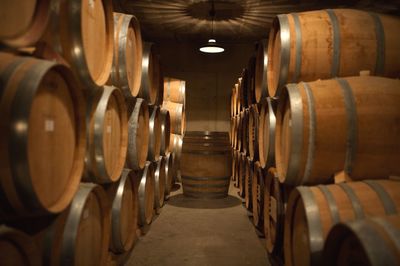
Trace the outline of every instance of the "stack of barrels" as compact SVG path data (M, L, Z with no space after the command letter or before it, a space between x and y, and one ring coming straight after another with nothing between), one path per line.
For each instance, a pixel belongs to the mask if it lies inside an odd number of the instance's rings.
M255 68L253 56L232 90L231 105L231 143L233 150L232 177L258 230L264 234L269 255L274 262L292 265L397 265L400 260L400 196L400 141L399 137L400 127L400 39L397 30L400 26L400 18L352 9L335 9L278 15L273 23L268 42L259 42L255 54Z
M170 117L170 129L171 135L169 144L174 155L174 159L176 164L177 171L176 175L176 181L181 181L181 172L180 170L183 139L186 129L186 118L185 114L186 98L186 81L177 78L165 77L164 80L164 100L162 104L162 108L169 111Z
M49 1L25 1L23 6L18 2L8 2L2 6L5 15L0 26L0 77L1 83L0 120L0 260L2 265L57 265L104 265L112 256L108 254L129 254L140 234L147 231L154 215L159 213L172 188L177 171L175 148L170 150L171 132L175 133L176 112L163 103L163 77L155 44L143 42L138 21L133 15L113 13L111 0L89 1ZM168 96L176 91L171 87Z

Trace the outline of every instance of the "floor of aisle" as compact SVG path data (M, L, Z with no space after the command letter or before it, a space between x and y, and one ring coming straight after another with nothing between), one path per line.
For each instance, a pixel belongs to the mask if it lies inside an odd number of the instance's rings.
M126 265L199 265L203 266L226 265L269 265L266 251L264 247L265 239L258 237L245 209L242 205L242 201L237 195L237 189L231 186L229 195L226 199L206 200L189 199L183 196L181 188L174 192L163 208L161 213L153 222L147 234L141 237L128 258Z

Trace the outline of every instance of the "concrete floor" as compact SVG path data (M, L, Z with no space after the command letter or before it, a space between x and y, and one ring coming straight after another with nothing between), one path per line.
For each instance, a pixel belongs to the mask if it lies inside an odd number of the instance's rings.
M127 260L126 265L199 265L203 266L224 265L269 265L264 243L265 239L258 237L245 209L242 205L241 200L237 195L237 189L231 186L229 195L226 199L208 200L200 200L183 197L181 188L174 192L163 208L161 213L152 223L146 235L141 237Z

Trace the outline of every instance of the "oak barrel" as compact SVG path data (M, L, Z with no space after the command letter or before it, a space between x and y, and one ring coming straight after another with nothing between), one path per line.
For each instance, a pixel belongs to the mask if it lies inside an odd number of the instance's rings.
M153 43L144 42L142 46L143 47L142 58L142 66L141 85L140 90L138 96L144 99L151 105L156 104L157 99L162 90L162 76L160 63L158 54L157 54L155 46Z
M163 83L164 89L164 100L167 101L184 104L185 107L186 101L185 93L186 89L186 82L187 81L169 77L164 77L164 85Z
M139 171L138 175L137 184L139 200L139 218L138 220L139 226L144 227L152 222L154 211L155 188L154 169L152 163L147 161L144 168Z
M68 209L58 216L52 224L45 232L42 244L44 265L60 265L64 266L73 265L104 265L107 259L110 236L111 221L110 210L111 206L106 193L102 187L94 184L81 183L78 191Z
M13 228L2 225L0 227L0 257L1 265L8 266L23 266L27 265L30 266L42 265L42 260L40 250L38 246L34 243L32 238L28 235L23 232Z
M268 56L268 52L267 41L263 40L257 43L256 54L255 77L254 76L255 82L254 80L255 86L255 99L257 103L260 103L260 101L268 96L267 81L267 74Z
M161 133L161 144L160 151L161 155L165 156L169 151L170 149L169 144L170 146L170 139L171 135L170 128L170 118L169 111L165 109L161 109L160 113Z
M156 106L150 106L149 109L150 114L149 123L149 143L147 156L147 160L150 161L156 161L160 157L161 143L161 124L160 111L160 107Z
M259 136L258 138L259 130L259 110L256 104L252 104L249 109L248 120L248 152L249 156L252 160L257 161L259 158Z
M111 208L111 228L110 249L116 253L123 253L130 250L137 240L136 229L137 231L138 209L138 195L136 190L135 190L133 178L138 178L132 170L128 169L124 169L118 182L108 185L106 190L110 201L112 205Z
M182 148L183 142L183 138L181 135L175 134L171 134L170 143L170 149L173 156L174 157L175 167L174 175L176 175L176 171L180 169L181 163Z
M334 226L328 234L324 249L324 265L342 265L346 266L353 265L369 265L373 266L384 265L397 265L400 260L400 215L392 215L383 217L366 219L345 223L340 223Z
M227 196L228 192L231 174L231 149L229 143L229 137L227 132L191 131L186 133L183 142L181 168L183 193L186 196L198 198L222 198Z
M85 103L81 92L69 68L56 63L27 57L17 57L10 54L0 53L0 78L2 83L0 105L0 185L2 192L3 202L10 206L9 211L21 215L36 214L40 212L58 213L62 211L68 206L77 190L83 170L86 140L85 135Z
M184 105L179 103L176 103L168 101L164 101L162 105L162 108L168 110L170 115L170 125L171 127L170 132L174 134L178 134L183 135L185 134L186 126L186 122Z
M174 157L172 153L170 152L163 156L165 161L165 194L166 198L168 197L171 191L173 184L174 174L175 170L175 166Z
M69 1L57 0L53 0L51 8L52 12L50 20L42 41L47 43L64 58L79 77L81 82L90 90L99 86L103 86L109 78L113 60L113 48L114 30L112 4L109 0L92 1L86 0L73 0Z
M239 150L245 154L248 155L249 138L248 129L248 125L249 113L248 109L246 109L241 112L241 126L239 129L241 132L240 137Z
M381 217L381 216L398 214L400 207L400 182L392 180L367 180L363 181L335 184L326 186L322 185L311 187L298 187L291 192L287 205L284 232L284 252L286 265L321 265L325 262L322 253L324 244L330 229L336 224L340 222L347 222L370 217Z
M126 99L129 120L128 121L128 144L126 160L126 165L128 169L138 170L143 168L145 164L147 157L149 145L149 112L148 107L146 101L140 98L133 99L133 98Z
M109 83L123 90L125 95L136 97L140 90L142 70L142 40L139 22L135 16L131 15L114 12L114 52L113 63L111 71Z
M252 196L252 206L253 220L253 224L264 233L264 193L265 181L264 172L259 161L256 161L254 164L251 192Z
M154 203L154 207L156 211L157 214L159 214L164 204L165 195L166 177L167 179L166 172L166 161L164 157L160 156L158 160L154 163L154 167L155 171L154 176L155 182L155 186L154 191L155 189L154 197L155 195Z
M244 198L246 190L245 189L245 179L247 163L247 159L246 155L240 152L239 159L239 173L237 181L238 181L238 186L239 190L238 193L240 197Z
M25 47L33 45L40 39L47 25L50 15L50 0L36 0L34 1L3 1L1 8L2 8L0 19L0 42L11 47L17 48L20 47Z
M86 182L103 183L109 183L117 181L119 179L125 163L127 153L128 139L128 128L127 109L124 97L121 91L115 87L111 86L103 86L103 88L96 91L90 101L87 111L88 118L87 125L88 132L87 133L88 146L86 154L85 167L85 174L82 180Z
M260 115L259 117L258 136L259 156L259 160L262 167L267 169L271 167L275 166L275 139L276 117L275 115L276 111L276 104L273 103L277 101L271 98L270 98L266 98L261 101Z
M399 77L400 73L400 38L397 31L400 26L400 19L396 17L358 10L348 9L330 9L306 12L278 15L273 22L269 36L268 53L268 87L269 95L279 97L284 86L289 83L358 75L360 71L367 70L371 73L378 76Z
M254 164L253 160L249 157L246 158L245 177L244 183L245 189L245 206L247 210L252 211L253 207L252 202L252 184L253 178Z
M400 175L400 140L399 136L400 128L400 89L400 80L368 76L361 76L288 85L283 91L278 108L276 122L276 136L275 140L276 164L280 180L290 185L327 183L332 175L343 170L354 180L365 179L386 178L391 175Z

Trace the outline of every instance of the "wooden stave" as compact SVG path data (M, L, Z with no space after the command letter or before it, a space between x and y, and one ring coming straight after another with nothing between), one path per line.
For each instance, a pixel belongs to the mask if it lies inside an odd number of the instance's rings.
M105 19L107 42L106 46L107 53L105 61L100 77L94 78L90 72L83 47L84 47L84 37L81 29L82 23L82 5L81 0L74 0L66 2L61 0L55 0L51 7L51 16L45 33L41 41L47 43L67 61L79 78L85 90L91 92L106 84L112 67L113 55L113 48L114 28L113 23L112 2L105 0L101 0L105 11Z
M160 82L161 70L159 59L156 53L156 49L154 43L145 42L143 44L142 63L141 87L139 91L138 96L146 100L150 104L148 105L153 105L157 103L159 96L158 96L161 91L161 86Z
M151 162L147 161L145 167L139 171L138 186L139 208L139 216L138 223L140 227L144 228L152 223L153 215L154 215L153 211L154 207L154 168ZM150 192L150 196L148 195Z
M28 151L28 142L23 140L28 137L28 127L22 128L16 128L7 134L11 135L18 133L16 137L9 142L12 161L17 162L19 170L15 170L13 166L1 168L12 170L14 181L8 184L13 184L14 188L9 187L3 191L7 197L5 204L10 205L1 216L16 216L37 215L47 213L58 213L65 209L72 200L74 194L78 189L80 178L83 171L83 161L86 143L85 134L86 129L84 119L85 102L74 77L67 67L56 63L27 57L17 57L13 55L1 53L0 55L10 57L4 63L15 61L4 69L1 74L5 80L11 79L18 70L23 70L30 71L31 74L24 74L23 79L16 85L14 98L20 98L23 102L18 104L10 102L8 107L13 115L7 123L19 123L28 124L31 106L39 86L44 75L50 71L55 71L60 74L72 90L71 90L73 101L76 105L74 106L75 120L77 124L77 137L75 153L74 165L72 167L71 179L68 185L69 196L60 196L61 200L49 207L43 205L35 194L29 171ZM21 199L18 194L28 196L26 200ZM8 173L2 173L3 179L9 177ZM31 90L27 90L26 86L33 88ZM8 95L3 94L3 100ZM7 141L3 136L2 140ZM25 80L28 76L30 80ZM18 150L18 154L13 153Z
M162 156L164 156L168 153L170 149L169 144L170 146L170 118L169 111L165 109L161 109L160 113L161 123L161 148L160 152Z
M293 261L300 258L294 258L292 249L289 243L293 243L292 234L292 224L294 212L297 207L297 201L305 205L304 214L308 222L308 227L307 231L311 234L307 238L309 241L309 253L301 252L302 259L306 259L312 265L319 265L323 260L322 253L327 234L332 227L339 222L343 221L341 216L336 216L340 210L333 192L327 187L336 188L343 193L348 199L348 204L342 205L354 211L352 217L345 221L361 220L366 217L378 217L396 214L400 208L400 202L394 198L400 187L398 181L388 180L364 180L364 181L345 183L330 185L310 187L298 187L291 192L287 205L284 229L284 253L286 265L294 265ZM331 217L328 224L323 227L317 215L320 210L320 206L315 204L315 193L312 191L320 191L325 199L329 204L327 210ZM370 202L372 194L384 208L375 208L369 203L363 202L360 198L360 185L367 189L371 195L368 195ZM299 225L297 225L296 230L302 230ZM326 198L326 195L331 195L332 199ZM329 189L329 192L323 192L324 189ZM359 189L354 189L355 185ZM362 197L365 199L365 193ZM389 192L388 188L393 191ZM338 219L335 223L334 219Z
M161 208L162 208L164 204L166 185L166 178L167 180L166 171L166 163L165 159L162 155L155 163L154 161L155 169L154 177L155 179L155 191L154 196L155 198L154 203L154 207L156 211L157 214L161 213Z
M142 76L142 40L139 22L135 16L121 13L114 12L114 44L118 42L118 47L114 47L114 53L112 66L109 80L110 84L122 89L126 97L135 97L139 94L141 78L137 78ZM137 77L132 82L127 73L126 57L127 33L130 26L134 29L136 40L135 38L136 57L134 58L136 67L135 68L136 70L133 76ZM118 26L122 26L120 32L118 30Z
M284 90L278 107L275 146L276 154L276 162L281 181L292 185L330 183L332 175L343 170L352 180L383 178L397 173L400 169L396 169L396 164L392 161L400 156L395 149L389 150L390 156L380 152L381 156L375 156L374 161L368 160L364 154L372 154L372 147L381 151L383 145L394 147L399 145L394 133L396 123L391 123L392 126L381 132L385 137L378 136L368 132L369 128L364 126L368 117L365 111L365 103L368 99L363 95L367 92L375 94L374 102L368 103L368 108L383 108L378 102L385 103L385 108L396 105L392 100L398 96L395 89L398 84L398 80L379 77L362 76L364 77L352 77L306 83L300 83L300 85L291 85ZM280 142L282 133L282 111L288 103L287 99L293 100L302 97L313 99L312 101L303 101L291 111L291 115L297 117L292 119L292 131L289 137L292 151L292 155L286 166L282 159ZM328 143L334 143L336 157L329 158L325 157L330 163L316 174L315 167L321 157L320 153L333 147L327 147L323 150L314 148L316 140L321 145L334 145ZM325 119L319 126L316 122L321 120L320 112L327 107L322 107L317 111L315 102L321 105L323 99L335 105L337 114L334 120ZM370 128L384 128L387 119L395 120L398 115L398 110L394 109L385 115L385 119L376 119L367 123ZM321 133L317 134L323 130L327 122L332 126L339 125L334 136L325 137L326 142L321 142ZM303 109L308 110L310 119L305 121L300 111L304 104L309 104ZM332 91L324 97L320 96L328 87ZM374 139L375 146L368 144L367 137ZM319 93L318 98L314 100L315 92ZM343 129L343 124L348 126L348 129ZM294 173L297 168L298 174ZM337 99L341 101L332 101Z
M138 210L138 196L136 192L133 178L136 178L133 171L129 169L124 169L122 173L119 181L110 185L106 190L109 196L111 204L111 233L110 244L109 248L116 253L123 253L130 250L134 245L138 239L136 233L137 228ZM121 211L123 198L125 191L127 185L130 185L134 201L133 203L134 207L132 211L132 224L131 231L126 240L127 241L122 241L121 218Z
M172 153L170 151L169 153L164 156L163 155L165 162L166 160L165 167L166 176L165 195L166 199L167 199L171 192L171 191L173 184L174 174L175 168L174 157Z
M268 52L269 63L267 68L268 76L267 80L269 93L270 96L280 97L281 90L288 82L310 81L314 80L358 75L359 71L369 69L365 67L371 65L370 72L379 76L398 77L398 72L399 66L392 60L398 60L399 53L390 56L385 50L397 46L393 43L386 47L387 39L379 34L392 27L397 29L400 22L393 17L364 11L348 9L329 9L325 10L279 15L274 19L269 35ZM314 36L308 37L324 40L321 36L321 32L330 32L329 28L332 28L333 33L325 54L332 54L332 63L319 63L317 68L319 73L309 73L305 70L301 68L301 57L304 57L302 45L304 41L301 33L312 33L319 34L318 37ZM343 25L349 24L361 18L370 20L359 25L363 34L368 31L375 32L375 39L377 43L376 57L358 55L358 59L362 58L362 60L355 60L340 48L344 43L349 45L356 43L363 44L351 38L357 38L357 29L351 28L351 35L347 32L341 33L344 29ZM317 16L311 24L321 28L319 31L312 28L302 32L300 23L305 23L301 17ZM280 41L279 45L281 51L278 64L280 66L275 66L274 57L275 43ZM349 60L358 62L356 69L349 70L345 71L341 70ZM279 78L274 87L273 77L275 78L273 73L274 69L279 69ZM394 68L385 72L386 60L391 61L388 65ZM366 46L356 47L361 52L369 48ZM295 55L292 51L293 46L298 50ZM292 27L298 36L292 36ZM325 24L324 17L331 22ZM321 67L326 69L327 73L322 72ZM291 42L291 37L295 37L295 41ZM391 32L387 32L387 36L391 36ZM385 45L382 48L378 45ZM302 69L305 73L302 76ZM300 43L296 40L303 41ZM359 37L361 41L363 37ZM309 42L317 44L317 42ZM295 57L294 61L291 57Z
M149 119L149 144L147 156L147 160L150 161L154 161L158 160L160 156L161 144L161 129L160 112L160 108L157 106L152 106L151 105L150 110L151 115Z
M248 136L249 140L248 143L249 157L254 161L260 160L259 159L259 139L258 135L259 133L259 110L256 104L254 104L249 108L248 127Z
M246 155L240 152L239 171L238 182L238 186L239 190L238 193L240 197L244 198L245 196L245 182L246 164L247 159Z
M347 223L340 223L334 226L329 233L324 248L324 260L327 265L339 265L339 261L351 263L351 261L359 262L361 257L361 261L364 261L364 265L396 265L399 260L399 256L394 253L398 254L400 234L399 227L399 215L391 215L386 217L373 218L355 221ZM352 240L350 239L357 239L355 243L351 242L355 252L347 254L342 258L342 252L340 250L340 246ZM355 257L350 258L349 255L355 255Z
M85 171L81 181L103 184L114 182L120 178L126 160L128 141L128 128L127 109L124 97L120 90L113 86L103 86L103 89L95 92L94 93L89 101L89 106L87 110L87 131L88 147L86 152L85 165ZM121 132L120 136L121 140L118 162L112 174L108 173L106 167L106 163L104 159L104 153L103 140L104 134L103 130L104 124L104 115L108 105L108 101L113 95L117 101L120 112ZM91 125L93 119L93 130Z
M50 8L51 0L42 0L36 2L36 4L32 20L29 26L25 29L23 33L22 33L17 36L1 38L0 42L10 47L15 48L19 48L24 47L31 46L38 42L41 37L45 31L46 28L49 21L50 15Z
M260 115L259 120L258 142L259 146L259 160L262 167L267 169L270 167L275 166L275 138L276 122L276 118L274 104L275 99L270 98L261 101ZM265 130L267 125L269 126L267 131ZM268 144L265 143L267 138Z
M264 195L265 183L264 172L261 166L259 161L254 162L254 166L252 184L252 195L253 217L253 223L255 227L259 229L264 235Z
M267 40L263 40L257 43L256 56L255 79L255 97L256 103L260 103L262 100L268 96L267 81L267 73L268 57Z
M135 170L143 169L147 158L147 154L149 147L149 112L147 104L145 100L137 97L134 101L131 97L127 101L129 117L128 126L128 145L126 161L126 167ZM139 144L142 147L138 148L137 137L139 131L144 132L144 137ZM144 126L140 130L138 127L139 116L143 117L144 122ZM130 110L132 105L134 110Z
M23 261L21 265L28 265L33 266L42 264L42 260L39 248L30 236L19 230L5 225L0 225L0 242L10 242L21 255ZM6 265L20 265L17 261L22 262L16 258L10 257L14 254L10 252L5 253L6 252L2 249L0 255L5 254L6 259L1 261ZM7 262L8 259L12 260Z

